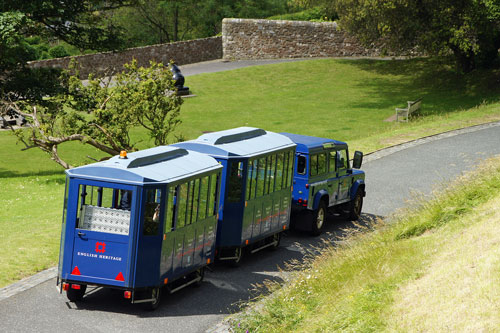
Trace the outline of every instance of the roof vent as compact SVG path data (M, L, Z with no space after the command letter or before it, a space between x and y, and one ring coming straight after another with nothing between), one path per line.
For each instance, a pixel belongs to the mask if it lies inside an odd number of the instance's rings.
M249 139L268 134L265 130L261 129L254 129L243 132L225 135L218 138L214 143L215 145L224 144L240 141Z
M188 151L181 148L174 149L165 151L166 150L156 152L152 152L148 155L138 156L132 159L133 154L129 154L129 158L130 162L127 166L127 168L132 168L144 166L157 163L176 158L181 156L188 155ZM155 149L153 147L150 151Z

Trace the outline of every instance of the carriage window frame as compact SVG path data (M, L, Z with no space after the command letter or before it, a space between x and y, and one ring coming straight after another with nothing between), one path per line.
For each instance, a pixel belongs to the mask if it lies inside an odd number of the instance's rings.
M177 186L169 186L166 191L166 196L164 212L164 233L168 233L174 230L176 204L175 206L176 196Z
M144 194L144 201L145 203L143 213L143 226L142 231L144 236L155 236L159 235L160 229L160 222L162 211L163 188L155 187L153 188L146 188Z
M291 187L292 185L293 178L294 164L294 151L292 150L290 150L288 154L289 155L289 159L287 179L287 188Z
M279 152L281 153L276 154L276 167L275 186L275 190L278 191L282 190L284 188L283 184L284 176L283 169L284 171L284 152Z
M244 166L243 161L237 160L228 162L230 165L228 169L227 180L228 178L227 193L227 201L233 203L240 202L242 197L244 184Z
M209 189L209 177L207 174L206 176L199 178L200 182L199 191L198 212L198 216L197 219L199 220L203 220L207 218L208 203Z

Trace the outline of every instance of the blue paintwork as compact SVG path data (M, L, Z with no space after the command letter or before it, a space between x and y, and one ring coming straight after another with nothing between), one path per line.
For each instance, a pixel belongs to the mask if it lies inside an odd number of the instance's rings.
M353 199L358 189L362 188L364 197L364 172L360 170L330 168L330 164L334 161L336 163L339 156L335 151L346 151L348 156L348 147L346 143L341 141L323 138L287 133L281 133L297 144L297 152L295 160L295 165L293 195L292 203L293 209L296 213L300 213L304 211L316 211L321 201L325 200L328 207L346 203ZM326 153L328 171L311 177L310 172L311 155L320 154ZM299 159L303 157L306 162L305 174L299 174L297 166ZM336 153L334 160L330 159L330 153Z
M359 188L360 190L360 187L363 191L364 193L365 188L365 184L364 179L360 179L362 178L358 179L353 183L353 184L351 188L350 195L351 200L354 199L355 196ZM357 170L353 170L353 175L360 175L365 174L361 171Z
M247 178L248 162L250 158L261 156L287 149L292 149L296 146L288 137L275 133L252 127L241 127L228 130L205 134L194 140L178 143L173 146L195 151L209 155L217 159L224 167L222 175L217 241L217 247L237 247L246 245L244 241L249 240L249 245L282 229L265 232L247 232L243 230L243 222L245 206L244 198ZM241 161L244 165L242 199L238 202L227 202L227 196L229 164ZM284 227L288 229L289 219L288 216Z
M286 136L297 144L297 153L309 153L313 149L322 147L326 143L332 143L336 145L342 145L346 146L348 145L344 142L331 139L309 136L283 132L279 134Z
M316 210L319 206L320 203L322 199L330 197L327 191L322 189L316 193L314 197L313 210Z
M61 250L59 267L59 278L63 281L131 289L159 286L163 284L165 277L172 281L207 264L207 259L214 259L215 241L199 239L205 244L200 244L197 249L189 250L182 246L179 256L190 255L194 250L199 258L183 264L182 269L161 271L162 240L164 236L163 223L159 223L159 231L154 235L145 235L142 231L147 189L160 189L162 193L160 205L161 209L160 221L164 221L164 207L168 187L201 175L217 173L223 168L216 160L207 155L174 147L163 146L128 154L128 159L120 159L117 155L106 161L67 170L67 207L61 235ZM132 195L128 235L76 228L80 185L132 191ZM169 238L182 237L188 227L169 232ZM76 267L80 270L80 275L71 274ZM215 238L216 227L215 216L213 216L214 232ZM119 274L123 275L123 282L118 278Z

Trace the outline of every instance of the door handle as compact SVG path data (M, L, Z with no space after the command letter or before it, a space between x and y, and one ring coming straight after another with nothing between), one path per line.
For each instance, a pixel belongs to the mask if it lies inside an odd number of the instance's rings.
M87 234L79 231L78 233L78 237L79 235L81 237L86 235Z

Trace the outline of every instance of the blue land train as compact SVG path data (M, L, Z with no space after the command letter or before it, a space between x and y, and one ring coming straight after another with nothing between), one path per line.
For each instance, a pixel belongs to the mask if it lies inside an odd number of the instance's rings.
M124 298L130 298L132 303L141 303L154 309L159 303L161 288L166 285L172 292L189 284L200 282L203 277L205 266L214 260L218 203L222 166L211 156L171 146L163 146L114 157L108 160L66 171L67 175L58 276L58 282L71 301L81 300L88 285L101 286L124 290Z
M314 235L319 235L322 231L328 210L342 214L350 220L355 220L359 218L362 210L363 198L366 194L365 189L365 173L359 169L362 163L363 154L357 150L354 155L353 168L350 167L348 145L343 142L330 139L286 133L280 133L292 140L297 146L293 187L292 212L293 229L308 230Z
M296 146L288 137L261 129L249 127L241 127L223 131L205 134L194 140L176 144L174 146L200 152L215 158L223 166L221 188L219 217L217 232L217 258L236 264L240 261L244 248L254 252L267 247L279 245L281 232L289 228L291 204L291 196L294 159Z

